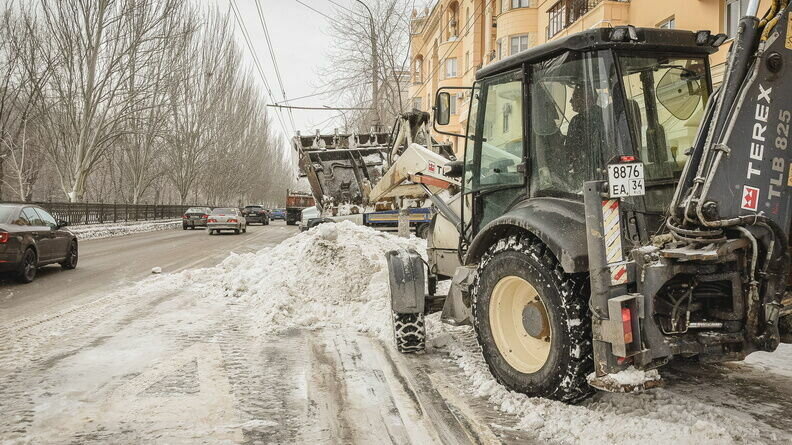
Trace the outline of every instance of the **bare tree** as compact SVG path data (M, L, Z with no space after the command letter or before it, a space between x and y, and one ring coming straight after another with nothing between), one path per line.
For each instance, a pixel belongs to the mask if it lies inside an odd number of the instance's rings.
M124 91L137 68L154 62L161 54L160 48L166 41L161 34L163 26L180 2L179 0L61 0L60 2L41 2L42 17L49 39L43 39L42 52L56 69L48 79L45 96L46 122L42 128L48 132L46 149L54 164L64 192L70 201L80 201L85 193L86 181L100 159L124 132L124 124L134 115L147 107L144 94L124 95Z
M36 107L42 99L42 86L50 72L50 66L42 62L37 55L36 47L38 35L36 31L37 23L31 13L11 2L5 4L0 21L0 99L0 186L9 185L20 200L29 200L33 185L37 178L41 163L40 148L30 138L39 122L36 113ZM10 162L8 167L12 176L8 181L4 178L6 161Z
M331 74L322 88L341 92L336 95L337 102L356 107L371 107L376 106L377 110L349 112L346 117L359 132L367 132L377 116L381 124L389 125L406 106L406 93L409 77L404 74L408 63L410 12L414 3L407 0L366 0L372 15L358 3L354 11L339 10L329 30L332 45L331 54L331 66L321 72ZM378 83L378 91L376 105L373 100L372 85L375 66ZM376 64L371 54L375 50ZM373 16L373 29L370 23ZM372 42L377 43L372 49Z

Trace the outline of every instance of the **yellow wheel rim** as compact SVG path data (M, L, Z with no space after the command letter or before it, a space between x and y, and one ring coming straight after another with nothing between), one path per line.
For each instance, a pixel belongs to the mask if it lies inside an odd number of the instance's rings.
M521 373L529 374L534 373L541 369L547 361L551 349L552 333L545 305L535 287L518 276L506 276L498 282L492 292L489 309L489 321L496 346L508 364Z

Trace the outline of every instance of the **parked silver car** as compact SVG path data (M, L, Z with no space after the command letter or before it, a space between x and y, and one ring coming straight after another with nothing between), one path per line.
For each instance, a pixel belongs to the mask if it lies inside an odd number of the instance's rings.
M222 230L232 230L237 234L246 232L246 228L247 224L245 218L242 214L239 209L233 208L216 208L211 211L207 220L207 224L208 234L211 235Z

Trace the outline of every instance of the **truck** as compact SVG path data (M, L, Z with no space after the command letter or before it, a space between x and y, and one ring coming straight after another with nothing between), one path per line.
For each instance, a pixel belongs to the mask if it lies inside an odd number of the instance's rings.
M415 199L403 194L396 199L389 197L379 201L369 200L369 194L373 186L381 181L383 173L390 165L412 143L420 142L429 150L442 155L447 159L454 159L450 144L439 142L431 138L427 125L430 120L429 114L421 112L407 112L398 117L391 131L372 131L368 134L340 133L336 130L331 134L300 135L299 131L292 142L299 157L300 175L307 178L320 215L314 219L313 225L323 222L349 220L359 224L390 231L398 226L399 209L406 209L408 223L417 236L427 237L432 211L424 196Z
M314 206L315 202L313 196L307 193L298 191L288 190L287 193L285 215L286 225L293 225L298 224L301 219L301 212L305 209Z
M792 22L789 1L775 1L764 16L758 17L758 1L751 0L729 53L723 84L714 89L709 58L728 38L725 34L622 26L587 30L524 51L477 70L475 84L464 88L471 96L469 123L463 160L406 161L429 156L429 150L411 144L372 190L372 199L419 183L438 211L431 225L427 253L401 249L387 254L395 343L401 353L425 351L425 315L439 311L444 322L473 325L483 357L495 379L513 391L569 403L581 402L598 389L613 391L644 389L663 382L654 372L676 358L705 363L741 360L755 351L774 351L781 342L792 342L789 236L792 217L789 138L792 119ZM434 129L441 134L448 121L451 87L436 91ZM654 377L634 383L618 377L620 373L633 371ZM447 296L436 292L439 280L452 281Z

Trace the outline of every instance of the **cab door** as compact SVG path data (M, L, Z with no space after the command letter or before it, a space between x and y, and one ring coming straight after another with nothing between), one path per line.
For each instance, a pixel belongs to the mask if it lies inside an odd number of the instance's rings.
M463 184L467 207L472 205L472 211L465 222L470 231L471 239L487 224L507 211L526 194L524 127L524 104L523 74L522 70L515 70L481 81L474 90L467 132L473 137L468 139L465 154L465 172Z

